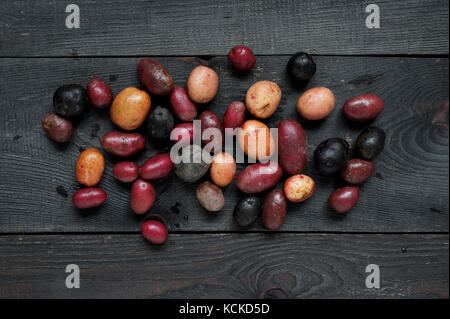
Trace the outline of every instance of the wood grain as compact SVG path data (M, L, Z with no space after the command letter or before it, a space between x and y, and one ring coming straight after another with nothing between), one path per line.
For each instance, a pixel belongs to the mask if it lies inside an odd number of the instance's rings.
M448 298L449 276L448 235L381 235L307 234L181 234L170 236L169 242L161 247L150 246L140 235L0 235L0 298L228 298L259 298L267 295L294 298ZM65 269L67 264L77 264L80 268L80 289L66 289L65 284ZM377 264L380 269L380 289L368 289L365 284L367 264Z
M222 119L226 108L233 100L244 100L246 89L257 80L273 80L280 85L283 95L279 108L266 124L274 128L280 119L289 117L299 120L307 132L310 147L308 153L310 159L316 146L326 138L341 137L353 142L365 125L353 125L343 117L341 108L345 100L354 95L365 93L379 94L385 101L385 111L371 124L386 130L387 137L385 151L375 160L376 174L368 183L362 186L360 200L356 208L344 218L337 218L327 206L328 195L342 183L331 178L319 176L309 160L304 172L315 179L318 187L315 195L304 203L290 205L283 231L384 232L448 232L449 194L448 176L449 172L448 113L441 105L448 97L448 59L420 58L338 57L315 57L319 70L307 87L300 88L286 79L284 68L289 57L258 56L256 68L248 74L235 73L223 56L206 61L195 58L160 58L173 75L176 85L184 85L191 70L198 64L207 64L220 74L220 86L218 95L209 105L200 107L216 111ZM107 203L102 208L84 214L72 207L71 196L79 187L74 176L74 166L81 147L100 147L99 138L113 128L107 112L90 109L81 122L76 125L73 140L66 146L58 146L46 137L39 121L45 114L52 111L52 94L61 84L78 83L85 85L92 76L100 76L110 83L115 95L120 89L130 86L140 86L137 76L137 64L140 58L89 58L27 59L5 58L0 60L0 73L4 75L0 81L1 102L0 139L0 233L59 232L121 232L138 231L140 220L129 209L129 187L114 180L111 172L113 165L118 159L108 155L105 173L100 185L109 195ZM174 175L155 183L158 199L150 212L161 214L172 231L235 231L264 230L261 221L249 229L240 229L233 223L232 212L240 194L233 183L224 189L227 204L219 214L209 214L200 207L195 197L196 184L191 185L182 182ZM303 91L313 86L328 86L336 94L336 109L326 120L316 123L308 123L301 119L295 108L296 101ZM168 146L149 142L144 153L132 159L141 164L150 156L168 150ZM153 105L168 104L166 100L152 97Z
M369 3L356 0L335 1L329 0L310 1L278 0L263 1L241 0L194 0L138 1L114 0L104 1L78 0L81 20L79 29L67 29L65 25L67 1L42 0L31 3L27 1L1 1L0 6L0 56L65 56L194 55L226 55L232 46L243 44L252 48L256 54L292 54L300 50L315 54L363 55L372 54L448 54L448 42L449 4L447 0L418 0L398 1L379 0L375 3L380 7L381 29L367 29L365 21L368 14L364 11Z

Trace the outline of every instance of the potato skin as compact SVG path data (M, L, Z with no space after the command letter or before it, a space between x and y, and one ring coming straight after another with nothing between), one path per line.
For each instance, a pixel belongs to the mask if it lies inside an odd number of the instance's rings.
M72 201L75 207L79 209L87 209L97 207L101 205L105 202L107 198L107 194L101 189L96 187L89 187L80 189L74 193L72 197Z
M138 165L132 162L128 161L123 161L125 162L120 162L114 165L113 170L113 176L118 180L125 183L129 183L134 181L138 178L139 174L139 169Z
M165 177L170 174L174 166L172 162L169 154L165 153L163 154L159 154L154 156L150 158L145 162L143 163L139 169L139 175L142 179L149 180L159 179Z
M90 187L97 185L102 177L105 165L105 161L103 156L100 151L95 148L89 148L84 151L80 154L76 163L76 178L79 183L85 186Z
M108 107L111 103L113 98L112 91L109 85L99 78L94 78L89 81L87 86L87 90L88 96L90 101L93 106L100 109L104 109Z
M73 131L73 127L70 121L67 120L54 113L50 113L43 117L41 121L43 129L48 137L54 141L60 143L65 143L70 141L72 137Z
M172 76L170 74L162 64L156 60L151 58L144 58L139 62L138 67L138 71L139 79L150 92L155 95L159 95L159 96L168 94L172 89L174 84Z
M181 146L185 146L190 144L193 142L194 138L198 133L197 131L197 127L191 123L180 123L174 127L171 133L170 137L173 142L176 143L183 141L181 145Z
M150 110L151 106L151 101L150 97L146 92L133 87L123 89L115 98L110 109L110 114L112 122L124 130L133 130L141 126Z
M236 171L236 164L234 159L232 155L224 152L214 155L214 157L211 164L210 173L212 181L219 187L224 187L228 185L233 181Z
M351 210L357 203L359 198L360 192L359 188L355 186L346 186L338 189L333 192L330 196L328 200L330 207L339 213L345 213Z
M212 212L216 212L221 210L225 204L225 200L221 189L215 185L207 181L205 181L198 186L196 191L196 195L200 205L208 211Z
M275 150L275 143L273 137L270 132L270 129L263 123L259 121L255 120L247 120L242 126L238 133L238 141L240 146L244 152L246 154L250 157L259 160L265 160L271 157Z
M130 199L131 209L137 214L144 214L150 209L153 204L155 200L155 190L153 185L149 182L145 181L141 179L137 179L132 186Z
M226 128L232 128L233 130L239 127L244 123L245 119L246 111L246 107L244 103L237 101L230 103L224 115L223 122L223 127L226 135ZM233 131L232 133L228 135L232 135Z
M236 179L236 185L238 189L245 193L250 194L260 193L265 191L275 186L282 177L282 170L278 163L274 162L268 162L266 163L258 163L247 166L244 170L240 172Z
M184 88L175 86L171 91L169 97L171 106L174 113L180 120L186 122L190 122L194 120L197 115L197 109L194 103L190 99L188 94Z
M277 84L273 82L264 80L254 83L248 90L246 94L246 105L248 110L254 117L263 119L271 116L276 110L278 106L281 99L281 90Z
M203 66L199 66L194 68L190 74L187 82L188 94L192 101L199 103L206 103L212 100L215 96L217 92L219 84L219 79L217 73L213 69Z
M145 138L141 134L137 133L129 133L116 131L112 131L104 135L101 139L101 145L103 149L109 153L122 157L127 157L132 155L144 149L145 145Z
M213 141L214 141L214 148L219 150L222 146L223 136L223 131L222 124L217 114L212 111L208 110L202 112L200 116L201 132L201 140L203 145L206 145ZM216 136L212 136L209 138L203 138L203 132L209 128L214 128L218 129L221 133L221 139L216 140Z
M305 200L313 195L315 191L315 183L313 179L306 175L298 174L299 175L294 175L289 178L285 181L284 188L284 192L286 197L289 201L296 202L301 202Z
M267 195L264 201L263 207L262 216L263 223L266 228L270 230L278 230L284 223L287 211L287 203L286 198L282 190L274 189Z
M343 111L345 115L349 120L361 122L370 120L378 116L382 111L384 107L384 103L381 98L374 94L367 94L365 95L360 95L353 97L349 99L345 102L343 107Z
M298 100L297 105L297 109L301 116L308 120L320 120L328 116L333 110L335 106L335 97L332 91L325 87L316 87L311 89L310 89L303 93Z
M307 160L307 137L305 132L301 126L297 121L290 119L285 119L280 121L277 127L278 129L278 153L280 165L287 174L292 175L299 174L305 167Z
M361 184L367 181L373 175L375 168L373 162L367 161L360 159L354 159L347 161L344 165L342 169L342 176L344 180L350 184Z

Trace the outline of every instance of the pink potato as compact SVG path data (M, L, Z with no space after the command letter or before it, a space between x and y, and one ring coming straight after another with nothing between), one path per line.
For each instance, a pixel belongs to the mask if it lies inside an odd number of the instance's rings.
M113 176L118 180L125 183L129 183L134 181L138 178L139 174L139 169L138 165L132 162L128 161L123 161L125 162L120 162L114 165L113 170Z
M147 220L142 224L141 228L141 232L144 238L148 240L150 243L155 244L162 244L166 242L168 237L168 232L167 228L162 222L155 220Z
M330 196L328 200L329 206L339 213L345 213L349 211L354 207L355 207L357 203L359 198L360 192L359 188L355 186L346 186L338 189L333 192Z
M280 121L277 127L278 129L278 150L279 162L284 171L288 174L291 175L299 174L305 166L307 161L307 137L305 132L301 126L297 121L290 119L285 119Z
M137 133L126 133L117 131L113 131L108 133L101 138L101 145L103 149L109 153L122 157L127 157L132 155L144 149L145 145L145 138L141 134Z
M107 198L107 194L101 189L96 187L89 187L80 189L73 194L72 199L74 206L80 209L87 209L97 207L101 205L105 202Z
M190 122L194 120L197 115L197 109L194 103L190 99L188 94L184 88L175 86L171 91L169 97L171 106L174 113L180 120L186 122Z
M254 164L247 166L244 170L240 172L236 179L236 185L238 189L245 193L250 194L260 193L270 189L276 185L282 176L282 168L275 162L268 162L266 163L260 163Z
M87 86L87 90L88 96L90 101L93 106L100 109L104 109L111 105L113 98L112 91L109 85L99 78L92 78L89 82Z
M384 103L382 99L374 94L367 94L365 95L360 95L353 97L349 99L345 102L343 107L343 111L345 115L349 120L361 122L370 120L378 116L382 111L384 107Z
M159 154L152 157L142 164L139 170L139 175L142 179L149 180L153 180L162 178L168 175L172 170L174 166L172 162L169 154L163 153L165 154Z
M234 129L230 132L231 134L229 135L232 135L234 130L235 129L239 127L244 123L245 119L246 111L246 107L244 103L237 101L230 103L224 115L223 122L223 127L225 131L225 135L227 132L226 128L230 128Z
M206 145L213 141L214 141L214 146L219 148L222 146L223 136L223 131L222 124L218 116L213 111L208 110L201 112L200 119L201 129L201 133L202 145ZM215 136L206 137L202 134L210 135L204 132L210 128L214 128L218 130L217 132L221 132L222 138L216 140Z
M149 182L147 182L141 179L137 179L132 186L130 200L131 205L131 209L137 214L144 214L150 209L153 204L155 200L155 190L153 185Z

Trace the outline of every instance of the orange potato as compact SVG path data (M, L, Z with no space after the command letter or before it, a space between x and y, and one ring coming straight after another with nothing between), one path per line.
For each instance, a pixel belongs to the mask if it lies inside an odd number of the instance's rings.
M111 121L112 120L114 124L125 130L133 130L139 127L145 120L150 110L151 104L150 96L146 92L133 87L124 89L115 97L110 110Z
M281 99L281 90L277 84L273 82L269 81L260 81L253 84L248 90L246 94L246 105L249 112L254 116L258 118L267 118L271 116L276 110L278 106Z
M238 139L240 147L242 148L245 154L252 158L259 160L265 160L269 158L273 155L275 149L275 145L273 137L270 132L269 128L263 123L259 121L255 120L247 120L242 126L238 133Z
M236 164L234 159L232 155L227 153L223 152L214 156L211 166L210 171L211 177L213 182L218 186L223 187L228 185L232 182L236 172Z
M304 92L300 97L297 102L297 109L301 116L309 120L320 120L328 116L333 110L335 106L335 97L332 91L325 87L315 87Z
M293 202L301 202L312 196L315 191L315 183L313 179L308 176L299 174L290 177L285 181L284 188L284 192L287 199Z
M192 101L199 103L206 103L212 100L215 96L217 92L219 83L219 79L217 73L213 69L203 66L199 66L192 70L190 74L187 82L188 94Z
M95 148L91 148L84 151L80 154L76 163L76 178L80 184L90 187L97 185L102 177L105 165L105 161L103 156L100 151Z

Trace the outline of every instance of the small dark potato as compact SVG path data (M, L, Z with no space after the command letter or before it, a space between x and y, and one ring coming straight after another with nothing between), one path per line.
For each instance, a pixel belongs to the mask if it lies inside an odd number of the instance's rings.
M221 210L225 204L225 200L221 189L215 185L207 181L205 181L198 186L196 191L196 195L200 205L208 211L212 212L216 212Z
M191 123L181 123L177 125L176 125L172 131L170 136L174 143L178 143L181 142L180 146L185 146L190 144L193 142L194 138L198 133L197 131L197 127Z
M258 197L254 196L246 196L241 198L237 204L235 208L233 216L235 221L239 226L243 227L247 227L254 223L261 214L261 203Z
M128 161L123 161L125 162L120 162L114 165L113 170L113 176L118 180L121 182L128 183L133 182L138 178L139 174L139 169L138 165L132 162Z
M102 79L98 78L94 78L89 81L87 86L87 90L88 96L90 101L93 106L100 109L104 109L108 107L111 103L113 98L112 91L109 85L105 83Z
M154 59L148 58L144 58L139 62L138 67L138 71L139 79L150 92L155 95L159 95L159 96L168 94L172 89L174 84L172 76L170 74L161 63Z
M171 132L174 127L174 119L172 115L168 109L160 106L157 106L153 112L151 112L148 118L148 133L150 137L158 139L165 139L169 137Z
M85 88L80 85L76 84L72 84L70 85L64 85L58 88L55 92L53 96L53 104L55 112L60 115L67 118L76 117L80 116L86 108L88 103L88 97Z
M71 123L67 120L57 115L58 114L51 113L43 117L41 121L43 128L47 136L51 139L56 142L65 143L70 141L73 133L73 127Z
M338 189L333 192L329 197L328 202L331 208L340 213L345 213L351 210L357 204L359 197L360 191L358 187L354 186L346 186Z
M251 49L245 46L237 46L232 48L228 54L228 58L235 69L242 71L248 71L252 69L255 64L256 60L254 55Z
M274 189L267 195L264 201L262 213L262 217L263 223L266 228L270 230L278 230L284 223L287 211L287 202L285 197L283 191L278 189Z
M232 135L234 130L235 129L239 127L244 123L245 119L246 111L246 107L244 103L237 101L230 103L224 115L223 122L223 127L225 131L225 135L226 133L226 128L230 128L234 129L231 131L229 135Z
M220 150L222 146L223 136L223 130L221 122L218 116L212 111L206 110L201 113L200 118L201 129L201 133L202 145L206 145L213 141L214 149ZM218 129L221 134L221 139L216 139L215 135L208 138L203 137L204 131L210 128Z
M317 169L321 174L326 175L333 175L341 171L342 167L347 160L349 145L345 140L338 138L331 138L324 141L316 148L314 155L314 159L315 165Z
M239 174L236 179L236 185L238 189L245 193L250 194L254 194L263 192L275 186L281 178L283 172L281 167L275 162L267 162L265 163L260 163L249 165L243 170Z
M349 99L345 102L343 107L343 111L345 115L349 120L361 122L370 120L374 118L379 115L382 111L384 107L384 103L382 99L376 95L372 94L368 94L366 95L360 95L353 97Z
M141 232L144 238L148 240L150 243L155 244L162 244L166 242L168 237L168 232L167 228L162 222L155 220L147 220L142 224L141 228Z
M383 130L379 128L375 127L369 127L360 133L356 141L355 151L357 156L366 160L371 160L377 156L383 150L385 143L385 134Z
M171 106L174 113L180 120L186 122L190 122L194 120L197 115L197 109L194 103L190 99L188 94L184 88L180 87L174 87L170 93L169 97Z
M359 159L353 159L346 162L342 170L342 176L344 180L350 184L361 184L367 181L373 175L374 171L374 163L372 162Z
M104 135L101 139L101 145L103 149L109 153L122 157L127 157L132 155L144 149L145 145L145 138L141 134L137 133L126 133L117 131L113 131Z
M155 200L155 190L153 185L149 182L147 182L141 179L137 179L132 185L130 201L131 205L131 209L137 214L144 214L150 209L153 204Z
M201 146L195 144L193 145L188 145L182 148L182 161L175 164L175 172L178 177L184 181L190 183L195 183L207 173L210 167L211 163L211 155L200 147Z
M105 202L107 198L107 194L101 189L96 187L89 187L80 189L73 194L72 199L74 206L80 209L87 209L97 207L101 205Z
M313 77L316 71L316 65L313 59L309 54L302 52L298 52L292 56L288 62L287 67L287 71L290 77L295 80L300 82L303 81L307 81Z
M171 172L173 168L173 164L169 154L159 154L152 157L142 164L139 170L139 175L142 179L149 180L159 179L167 176Z
M305 167L307 160L307 137L305 132L301 126L297 121L290 119L286 119L280 121L277 127L278 129L278 148L279 162L284 171L288 174L291 175L299 174Z

